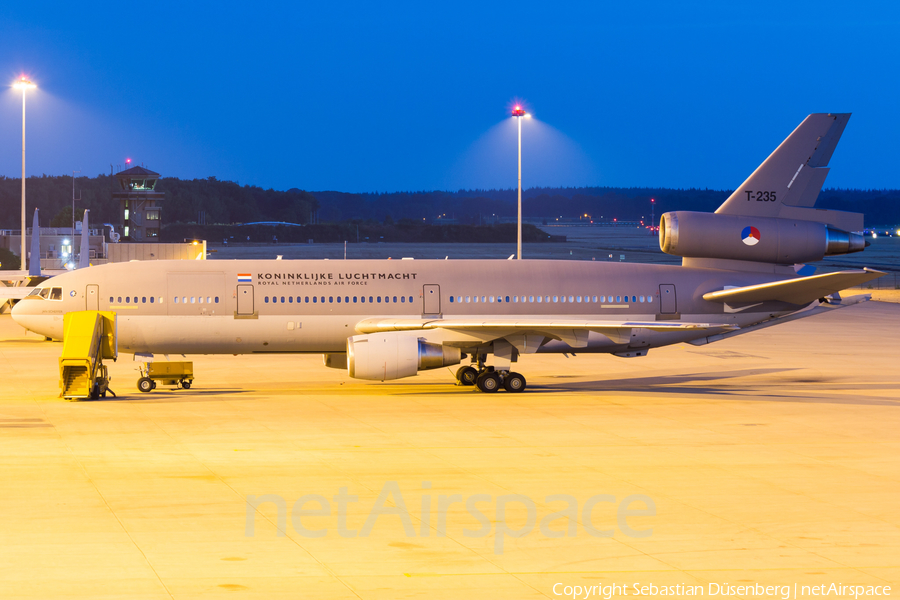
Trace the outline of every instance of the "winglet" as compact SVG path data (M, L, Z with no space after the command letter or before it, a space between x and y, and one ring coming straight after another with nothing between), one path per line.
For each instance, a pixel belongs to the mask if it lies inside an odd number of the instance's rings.
M40 244L39 209L36 208L34 212L31 247L28 268L29 276L40 277L41 273ZM23 257L22 268L24 269L25 263ZM22 234L24 237L25 233L23 230Z
M84 268L89 266L89 219L89 209L85 209L83 219L82 230L78 268Z

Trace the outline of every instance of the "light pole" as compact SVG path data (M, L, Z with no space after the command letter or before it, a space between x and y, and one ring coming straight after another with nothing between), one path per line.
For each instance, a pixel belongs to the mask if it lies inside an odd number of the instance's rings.
M521 166L522 148L522 124L521 122L523 117L530 118L531 116L520 105L516 105L512 112L512 117L517 118L518 124L518 207L517 230L517 259L522 260L522 170Z
M26 211L25 188L25 99L27 90L37 87L23 75L12 87L22 90L22 173L21 196L21 260L20 268L26 271Z

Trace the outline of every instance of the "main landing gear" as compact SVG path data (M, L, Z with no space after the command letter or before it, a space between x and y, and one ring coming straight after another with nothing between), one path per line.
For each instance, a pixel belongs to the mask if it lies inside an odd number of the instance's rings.
M498 391L501 387L509 392L522 392L526 386L526 380L521 374L509 371L497 371L491 366L480 365L480 371L472 366L463 366L458 369L456 375L458 385L468 386L475 385L481 392L490 393Z

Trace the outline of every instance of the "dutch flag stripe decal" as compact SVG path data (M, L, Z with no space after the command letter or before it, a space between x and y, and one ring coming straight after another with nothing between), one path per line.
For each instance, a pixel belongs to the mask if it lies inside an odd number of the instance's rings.
M238 282L241 283L251 283L252 281L252 275L250 274L238 274Z

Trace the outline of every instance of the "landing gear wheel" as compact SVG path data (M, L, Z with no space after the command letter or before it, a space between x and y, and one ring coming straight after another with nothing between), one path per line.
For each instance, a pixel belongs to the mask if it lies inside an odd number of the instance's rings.
M474 385L478 376L478 373L476 369L470 366L463 366L458 369L456 373L456 377L459 384L465 386L469 386Z
M510 372L503 381L504 387L508 392L522 392L526 386L526 380L521 374Z
M500 387L501 383L499 375L494 372L485 372L478 377L476 381L476 385L480 391L487 393L497 392Z
M147 393L151 391L155 386L153 381L145 377L143 377L138 380L137 385L139 391Z
M182 387L185 389L190 389L191 385L191 382L187 381L183 381L182 383Z

